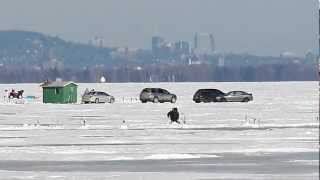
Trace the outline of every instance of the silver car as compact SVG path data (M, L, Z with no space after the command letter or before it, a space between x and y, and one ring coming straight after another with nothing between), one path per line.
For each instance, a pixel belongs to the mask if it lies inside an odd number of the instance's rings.
M144 88L140 94L140 100L142 103L151 102L157 103L160 102L160 103L164 102L168 102L175 103L177 99L177 97L175 94L171 94L171 93L164 89L158 88Z
M86 103L84 104L91 103L113 103L115 102L115 98L112 96L104 92L96 91L91 91L87 93L85 93L82 97L82 103Z
M248 102L253 100L253 97L251 93L247 93L242 91L233 91L226 93L224 96L220 97L219 101L224 102Z

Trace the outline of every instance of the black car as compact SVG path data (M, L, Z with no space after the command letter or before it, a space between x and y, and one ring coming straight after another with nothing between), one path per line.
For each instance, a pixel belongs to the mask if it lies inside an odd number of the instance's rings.
M194 94L193 99L193 101L197 103L204 102L224 102L225 98L224 100L225 93L217 89L200 89Z

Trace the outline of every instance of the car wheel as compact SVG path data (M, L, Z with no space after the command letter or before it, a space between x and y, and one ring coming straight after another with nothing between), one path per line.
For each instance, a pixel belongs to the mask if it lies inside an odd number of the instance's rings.
M242 102L249 102L249 98L244 98Z
M195 100L195 103L200 103L202 101L199 100Z
M175 103L177 99L176 97L172 97L171 99L171 103Z
M148 101L141 100L142 103L146 103Z
M219 101L223 102L227 102L228 101L224 98L220 98L222 99Z
M155 103L159 103L159 101L158 97L154 97L153 102Z
M97 104L99 103L99 99L97 97L95 100L96 105Z

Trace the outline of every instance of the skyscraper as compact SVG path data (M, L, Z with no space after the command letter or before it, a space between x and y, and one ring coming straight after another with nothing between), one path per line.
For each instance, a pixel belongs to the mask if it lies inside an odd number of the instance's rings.
M190 53L190 47L188 42L186 41L177 41L179 42L175 42L174 45L174 52L177 54L184 54L186 55Z
M194 50L193 48L194 53L199 54L210 54L214 52L215 50L215 43L213 35L208 33L202 33L200 34L196 33L194 39Z
M163 46L164 42L164 38L156 36L152 37L152 53L154 54L158 54L159 49Z

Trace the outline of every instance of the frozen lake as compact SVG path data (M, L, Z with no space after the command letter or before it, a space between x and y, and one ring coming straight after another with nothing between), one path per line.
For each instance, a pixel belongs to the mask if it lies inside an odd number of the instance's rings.
M73 104L69 105L45 104L41 103L42 90L38 84L22 84L0 85L0 95L3 97L5 89L25 89L25 96L32 95L39 97L36 101L15 102L7 102L2 98L0 103L0 179L152 179L199 179L203 180L218 179L318 179L319 173L319 146L318 89L317 82L271 82L269 83L156 83L150 84L142 83L104 84L79 84L78 94L80 103L80 96L85 88L105 91L117 98L115 104ZM217 88L224 91L241 90L253 93L254 101L247 103L203 103L197 104L192 101L192 97L195 91L201 88ZM154 104L150 103L143 104L137 101L140 91L146 87L162 87L177 95L178 99L177 104L165 103ZM178 107L181 115L181 119L187 122L183 125L170 125L165 113L174 107Z

